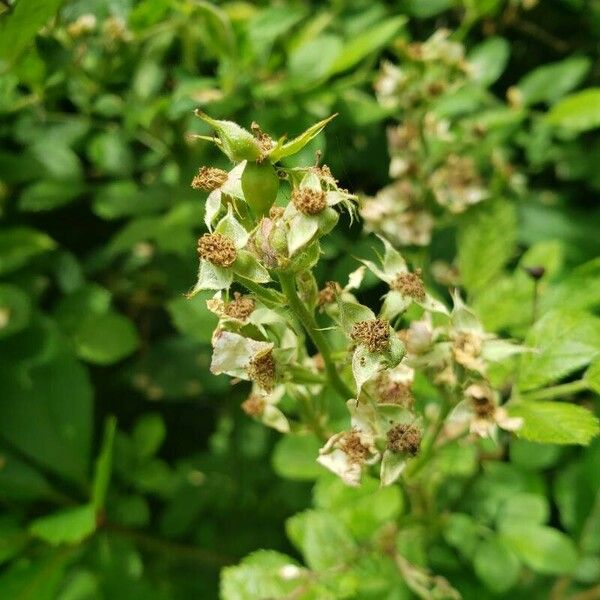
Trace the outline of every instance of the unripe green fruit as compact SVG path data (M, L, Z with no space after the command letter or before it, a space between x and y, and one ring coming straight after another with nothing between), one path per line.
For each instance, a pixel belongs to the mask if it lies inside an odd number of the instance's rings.
M241 183L245 199L255 217L259 218L266 215L276 199L279 188L279 179L273 166L267 161L259 163L255 162L248 162L242 174Z
M285 230L282 224L278 223L274 228L270 235L269 240L271 247L276 251L278 255L283 256L287 256L288 246L287 242L287 238Z

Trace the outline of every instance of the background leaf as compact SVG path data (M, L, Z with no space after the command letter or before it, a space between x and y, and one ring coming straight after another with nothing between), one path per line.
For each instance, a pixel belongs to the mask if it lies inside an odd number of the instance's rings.
M600 126L600 88L590 88L568 96L553 106L546 117L549 124L559 126L577 133L593 129Z
M584 367L600 353L600 319L587 313L565 310L553 310L545 314L531 329L525 339L524 345L534 350L521 356L519 374L519 388L524 391L538 388L553 381L557 381L576 370Z
M524 421L523 426L516 432L518 436L530 441L558 444L578 444L587 445L594 436L600 431L598 419L591 413L582 407L572 404L547 401L525 401L513 404L509 409L511 416L521 417Z

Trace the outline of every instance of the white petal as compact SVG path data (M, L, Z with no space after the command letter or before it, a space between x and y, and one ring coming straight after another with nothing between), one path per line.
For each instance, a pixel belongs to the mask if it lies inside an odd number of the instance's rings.
M505 408L501 407L496 410L495 420L498 426L507 431L515 431L521 428L524 422L521 417L510 417L507 412Z
M365 266L362 266L349 274L348 283L344 289L344 291L348 291L359 288L363 280L366 268Z
M354 486L358 486L360 483L362 468L360 464L349 460L348 456L344 452L339 449L334 449L326 454L322 454L317 458L317 462L325 467L340 477L347 485Z
M272 404L267 404L261 417L261 421L266 425L282 433L288 433L290 430L289 422L281 410Z
M259 353L273 348L273 343L258 341L244 337L238 334L221 330L216 332L213 338L213 354L210 369L214 374L226 373L232 376L248 379L246 369L252 357Z
M455 406L449 414L447 418L448 422L454 423L458 423L469 422L474 417L474 413L472 407L472 403L468 400L462 400Z
M470 432L475 434L481 437L490 437L495 438L497 427L495 422L489 421L485 419L479 418L474 418L471 422L470 428Z

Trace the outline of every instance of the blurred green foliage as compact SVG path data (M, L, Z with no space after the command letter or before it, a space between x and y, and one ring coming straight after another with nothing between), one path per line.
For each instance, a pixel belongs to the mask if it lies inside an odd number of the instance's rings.
M544 432L534 431L504 448L448 446L432 464L425 500L435 499L437 518L432 523L409 518L400 489L380 489L373 479L351 490L315 465L316 439L279 438L238 410L247 389L207 374L214 316L203 308L207 295L185 300L196 267L195 240L203 230L202 196L189 185L199 164L225 165L212 146L192 137L211 134L192 109L292 136L336 111L340 116L293 160L310 164L319 149L345 188L372 196L390 183L386 127L432 106L386 106L374 94L382 57L407 70L418 68L417 82L447 76L406 58L406 44L448 27L480 74L437 108L459 134L457 151L487 165L494 148L525 178L507 204L484 203L455 217L437 213L430 248L408 247L409 257L425 267L438 265L442 284L455 272L487 329L518 337L542 349L521 366L519 385L523 392L583 375L579 400L597 410L600 385L598 364L600 288L599 250L600 76L598 57L600 5L576 0L548 0L543 3L509 0L333 0L329 2L210 2L179 0L17 0L0 4L0 507L0 597L13 600L170 599L216 598L221 567L223 599L294 598L411 598L407 578L448 598L428 573L442 573L465 598L558 598L598 584L600 577L600 444L578 449L545 446ZM327 241L322 278L342 281L374 244L355 226ZM305 595L294 595L301 564L325 574ZM544 266L536 301L539 319L530 330L533 282L522 267ZM563 419L561 405L545 399L537 408L550 425ZM486 124L486 144L468 140L467 128ZM379 550L388 543L409 562L397 562Z

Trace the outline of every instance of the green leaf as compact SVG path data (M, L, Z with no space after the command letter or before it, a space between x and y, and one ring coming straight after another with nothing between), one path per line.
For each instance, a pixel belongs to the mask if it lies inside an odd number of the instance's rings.
M323 34L310 40L296 48L289 56L288 61L289 76L295 87L300 87L317 81L326 76L343 47L343 42L338 36L330 34Z
M231 56L234 56L236 52L236 38L228 13L212 3L204 0L197 0L195 4L196 10L203 14L207 26L214 41L214 48L220 53Z
M148 458L154 456L164 441L166 434L166 429L164 421L160 415L156 413L147 413L138 419L134 427L132 434L132 438L137 455L142 458Z
M133 165L134 158L126 139L118 130L109 130L98 134L90 141L87 150L88 157L93 165L98 170L99 174L125 177L130 175Z
M543 524L548 520L549 516L550 508L545 496L531 493L517 493L507 498L500 508L497 518L498 525L500 529L505 525L511 526L518 522L522 522L528 524Z
M31 314L31 302L29 296L16 286L8 284L0 284L0 338L7 337L22 330L28 325Z
M597 418L585 408L572 404L548 401L523 401L510 406L509 411L511 416L523 418L523 426L516 433L518 437L528 440L542 443L587 445L600 430Z
M93 482L92 503L95 511L98 512L104 508L110 480L112 468L113 454L113 448L116 429L116 418L111 417L106 420L103 440L101 448L96 460L94 480Z
M91 441L92 417L92 389L86 370L75 358L54 327L47 324L48 333L46 338L36 337L30 341L36 344L38 354L28 368L20 361L17 366L5 360L0 365L0 387L2 394L0 405L0 435L31 460L70 480L81 483L86 480Z
M0 596L12 600L56 600L59 587L63 581L65 569L72 556L72 549L61 549L34 560L23 560L15 561L4 571L0 575Z
M250 42L251 48L261 62L268 60L270 50L276 39L282 36L298 23L305 15L307 9L301 5L295 5L288 4L284 5L270 6L261 10L251 18L247 26L247 34Z
M510 45L504 38L498 37L490 37L483 42L477 45L468 55L468 61L474 72L474 79L486 86L493 84L500 76L504 70L508 61L510 54Z
M94 507L91 503L81 506L67 509L49 516L42 517L35 520L29 525L29 530L32 535L41 539L52 545L57 545L65 543L70 544L79 543L94 532L96 527L96 515Z
M273 149L269 155L269 159L273 164L284 158L290 156L298 152L320 133L329 122L337 116L337 114L335 114L314 124L297 137L285 143L279 144Z
M213 292L201 292L192 298L178 297L168 302L167 309L174 325L181 334L192 339L196 340L205 344L210 344L212 333L217 324L218 320L217 316L210 312L206 306L206 301L213 296Z
M76 180L81 178L83 174L83 168L79 156L64 141L59 139L54 135L48 135L39 139L31 146L31 150L36 159L42 164L46 171L47 176L52 179L64 180L65 185L69 185L71 181Z
M381 487L379 480L364 476L359 486L353 487L347 485L338 477L326 475L318 479L313 492L316 507L324 509L335 515L343 522L356 539L365 539L369 537L383 525L397 518L401 512L403 505L402 494L397 486Z
M288 596L298 585L296 578L287 579L282 576L282 569L289 566L297 566L297 562L291 558L278 552L266 550L259 550L245 557L239 565L224 568L221 573L220 591L222 600L255 600L259 598L282 598Z
M458 263L463 283L469 292L473 293L485 287L497 276L513 254L516 237L516 217L514 208L510 202L506 200L498 199L492 202L486 202L468 212L460 226L458 236Z
M476 521L470 515L462 513L452 513L447 519L444 524L443 537L448 544L457 549L467 558L473 558L479 540L478 525Z
M416 18L425 19L432 17L449 9L453 8L455 4L455 0L405 0L404 4L408 13Z
M17 270L37 255L55 248L57 243L44 233L28 228L20 227L18 228L10 228L0 231L0 274L5 274Z
M524 391L535 389L551 382L557 381L575 371L584 367L600 353L600 319L587 313L569 310L553 310L543 315L530 330L523 344L535 351L522 354L519 372L519 388Z
M286 435L279 440L276 445L272 457L272 463L274 471L281 477L294 480L313 480L323 473L323 469L316 461L319 454L319 450L322 444L316 436L312 435Z
M571 57L561 61L541 66L526 74L517 84L521 101L526 107L540 102L551 104L555 103L563 96L581 83L590 69L591 61L586 57L580 56L578 57Z
M559 510L561 523L578 542L582 552L593 553L600 553L600 513L597 509L600 505L600 438L597 438L590 446L576 456L573 461L560 471L554 481L554 498Z
M26 547L28 539L27 533L23 530L13 518L9 517L2 517L0 520L0 565L6 562L16 556Z
M590 389L594 391L596 394L600 395L600 356L592 362L586 372L585 371L584 379Z
M475 572L481 581L492 591L498 594L506 592L510 589L517 583L521 568L521 565L517 556L503 540L496 536L492 536L480 542L475 549L473 565Z
M548 123L579 133L600 127L600 88L590 88L568 96L553 106L547 115L546 119Z
M8 16L4 16L0 32L0 69L13 62L23 50L27 48L37 33L57 11L63 0L21 0L13 5L13 9Z
M504 529L500 535L501 539L507 544L524 563L534 570L542 574L555 575L569 574L577 567L578 555L574 542L565 534L553 528L544 526L519 524L514 527Z
M386 46L398 33L408 20L404 15L392 17L377 25L368 28L363 32L358 34L346 44L342 51L330 67L328 74L329 76L345 71L356 66L359 62L371 54Z
M307 564L311 569L318 570L333 568L342 564L349 564L355 556L356 545L346 528L334 515L324 511L307 510L288 519L286 523L286 531L292 542L303 555Z
M0 499L5 500L13 500L22 502L36 500L56 500L56 493L46 479L35 469L25 462L15 456L7 450L0 447Z
M75 181L69 181L43 180L33 184L25 189L19 197L18 207L21 211L34 212L41 212L50 211L70 203L83 193L85 187L82 183Z
M560 447L552 444L542 444L528 441L523 439L513 438L510 443L510 458L513 463L527 469L534 470L542 470L553 466L561 456L562 452Z
M540 310L545 311L555 308L567 308L573 310L593 310L600 307L600 257L577 266L566 273L545 292L540 299Z
M127 357L137 349L139 342L137 331L131 321L125 317L115 312L110 312L102 315L91 316L83 322L74 335L74 339L78 356L87 361L95 364L106 365L115 363Z

